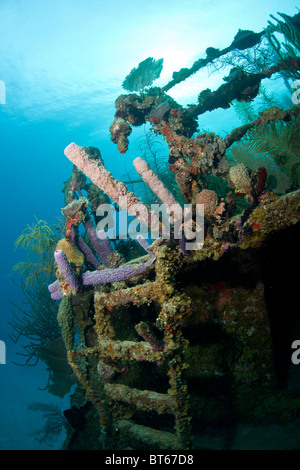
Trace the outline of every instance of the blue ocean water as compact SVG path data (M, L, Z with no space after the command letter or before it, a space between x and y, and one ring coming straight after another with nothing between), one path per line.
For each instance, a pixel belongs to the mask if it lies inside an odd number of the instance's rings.
M60 448L62 438L51 446L39 443L31 433L42 427L42 416L27 409L31 402L59 403L64 408L68 407L68 396L61 400L40 389L46 386L48 374L41 362L35 367L21 367L14 364L21 349L10 340L12 311L11 300L17 303L23 300L20 290L14 285L10 274L13 266L26 255L20 250L14 251L14 242L26 225L34 223L35 217L54 224L63 206L62 183L71 176L72 166L64 155L64 149L71 141L81 145L98 147L108 170L120 180L126 171L132 169L132 160L137 156L136 141L144 132L143 128L136 128L130 137L129 151L124 155L118 153L116 145L110 141L109 128L114 116L114 100L123 93L122 82L131 69L147 57L164 58L164 71L156 84L160 86L170 80L173 71L190 66L210 46L222 49L229 44L239 28L260 31L265 27L270 15L282 11L291 15L296 14L295 1L237 1L173 0L142 2L136 0L107 2L103 0L61 0L0 0L0 78L5 84L5 103L0 103L0 141L2 197L1 238L2 253L1 262L1 287L0 340L6 344L6 364L0 364L0 449L27 449ZM222 82L222 73L209 74L206 70L192 77L185 87L179 86L174 92L174 98L182 105L195 101L199 91L208 87L215 90ZM202 117L201 126L221 135L238 125L239 121L233 110L226 110L226 119L223 111L208 112Z

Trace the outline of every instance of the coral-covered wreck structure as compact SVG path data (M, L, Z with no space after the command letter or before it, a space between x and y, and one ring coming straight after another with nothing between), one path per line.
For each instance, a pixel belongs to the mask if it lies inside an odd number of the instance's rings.
M105 168L98 149L70 143L64 154L74 165L73 173L65 186L65 237L60 240L54 252L57 280L49 286L52 298L59 301L58 319L69 361L78 382L78 391L72 396L71 425L66 444L67 448L146 449L189 449L201 447L201 430L213 423L237 422L271 419L285 411L299 413L298 399L274 398L276 387L286 385L291 343L290 328L294 320L296 283L288 265L293 261L300 221L299 158L299 104L294 104L285 110L277 106L265 107L254 120L234 129L224 139L211 132L198 132L198 115L217 108L229 108L234 100L247 104L257 96L262 80L283 72L295 77L300 73L300 57L282 53L276 63L254 73L242 68L233 69L225 84L215 91L205 90L200 93L197 104L182 107L167 94L170 88L208 64L231 52L244 51L259 45L266 36L272 37L276 28L273 23L263 33L239 32L231 46L224 51L208 48L206 59L200 59L192 67L173 74L173 80L163 88L149 87L153 61L149 60L131 73L124 84L131 93L122 95L116 100L116 114L110 128L111 140L117 144L120 153L126 153L132 128L149 122L153 132L165 140L169 150L169 168L183 199L178 200L142 158L135 159L134 165L142 178L162 203L175 207L185 203L204 207L204 241L201 249L185 251L185 240L159 238L148 242L140 237L126 245L138 255L128 258L98 228L97 206L109 202L119 209L129 211L137 205L148 209L132 213L143 224L148 225L149 208L121 182L116 180ZM228 158L229 150L244 138L248 146L258 142L258 135L279 140L291 135L290 143L275 161L291 182L289 189L281 194L271 189L268 170L262 165L254 171L244 162L234 162ZM286 16L277 25L288 39L287 27L299 36L296 20ZM159 74L161 62L153 68L152 80ZM271 396L276 409L267 407Z

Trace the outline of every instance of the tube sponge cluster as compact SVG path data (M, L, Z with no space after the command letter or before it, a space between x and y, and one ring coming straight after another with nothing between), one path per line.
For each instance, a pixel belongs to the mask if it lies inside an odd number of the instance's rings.
M154 257L152 253L148 251L149 244L140 236L136 239L140 244L150 255L150 259L146 263L132 264L127 264L117 267L117 262L113 268L111 260L114 253L104 231L97 232L90 218L86 213L88 202L86 198L82 197L78 200L74 200L68 207L67 215L73 217L76 210L76 226L83 222L87 233L95 252L95 254L74 229L69 220L67 237L63 240L65 245L57 246L54 257L60 272L67 282L55 282L48 287L52 298L58 300L63 298L64 290L77 290L82 286L86 286L123 281L147 271L152 262ZM71 143L64 152L68 159L100 189L123 209L135 217L145 225L150 226L153 214L148 209L133 193L129 192L124 184L114 179L110 172L105 169L103 162L93 159L84 147ZM135 168L145 182L159 198L172 211L171 223L178 216L181 222L182 210L180 205L142 158L138 157L134 161ZM95 270L82 272L83 262L76 266L76 270L73 269L73 258L69 256L67 250L69 246L76 247L79 253ZM101 259L102 266L98 260L97 256ZM184 253L184 243L181 247ZM61 212L66 213L66 208ZM103 264L105 268L101 269Z
M143 237L140 236L136 238L140 244L151 256L149 260L144 263L123 265L117 268L108 268L91 271L87 271L77 276L72 269L64 252L59 249L55 251L54 256L56 262L61 272L65 277L71 288L71 289L78 290L81 285L84 286L96 285L124 281L147 271L154 259L154 255L148 250L149 244ZM47 287L51 294L51 298L58 301L64 297L61 289L58 280Z

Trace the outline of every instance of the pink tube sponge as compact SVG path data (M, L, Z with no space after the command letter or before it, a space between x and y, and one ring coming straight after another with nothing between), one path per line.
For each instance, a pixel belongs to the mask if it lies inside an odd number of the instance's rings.
M173 196L170 192L159 179L155 173L151 170L146 161L144 161L141 157L137 157L133 162L134 167L138 173L144 181L150 188L168 208L173 215L170 220L171 223L174 223L174 218L181 221L182 217L182 209L180 205Z
M84 148L79 146L74 143L70 143L66 148L64 152L67 158L81 171L99 188L104 192L123 209L124 209L129 213L136 217L143 223L148 226L149 224L148 210L142 211L141 210L138 216L135 209L133 212L129 209L135 205L143 206L141 202L133 193L129 192L125 185L117 180L115 180L111 174L103 165L99 165L97 161L90 158L90 157L84 150Z
M181 212L181 208L172 194L168 190L164 185L158 178L156 174L151 170L146 161L144 161L141 157L137 157L133 162L135 168L144 181L150 188L160 199L163 203L169 206L175 205L173 207L179 206Z

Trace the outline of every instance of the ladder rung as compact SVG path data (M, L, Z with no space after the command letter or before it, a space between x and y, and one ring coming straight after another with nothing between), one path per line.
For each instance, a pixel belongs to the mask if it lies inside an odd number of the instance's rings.
M182 448L176 435L165 431L163 431L137 424L127 420L121 420L116 423L119 430L126 435L131 439L139 440L150 446L152 446L166 450L169 449L174 450Z
M99 305L100 309L102 306L108 305L112 307L116 307L122 305L126 305L132 303L136 305L141 305L149 302L149 300L153 301L158 299L158 284L156 280L152 282L146 282L143 284L123 289L119 289L108 293L95 292L95 300L96 312Z
M164 351L154 351L149 343L142 341L140 342L115 340L100 338L97 346L76 351L76 356L87 356L90 354L97 354L102 358L110 361L125 360L145 361L152 362L161 362L165 360L166 356Z
M146 411L150 411L155 410L159 414L167 413L171 414L175 414L176 410L176 402L175 397L167 394L160 393L150 390L141 390L136 388L132 388L122 384L115 384L107 383L105 386L105 390L109 397L114 401L120 401L126 403L135 405L139 409Z

